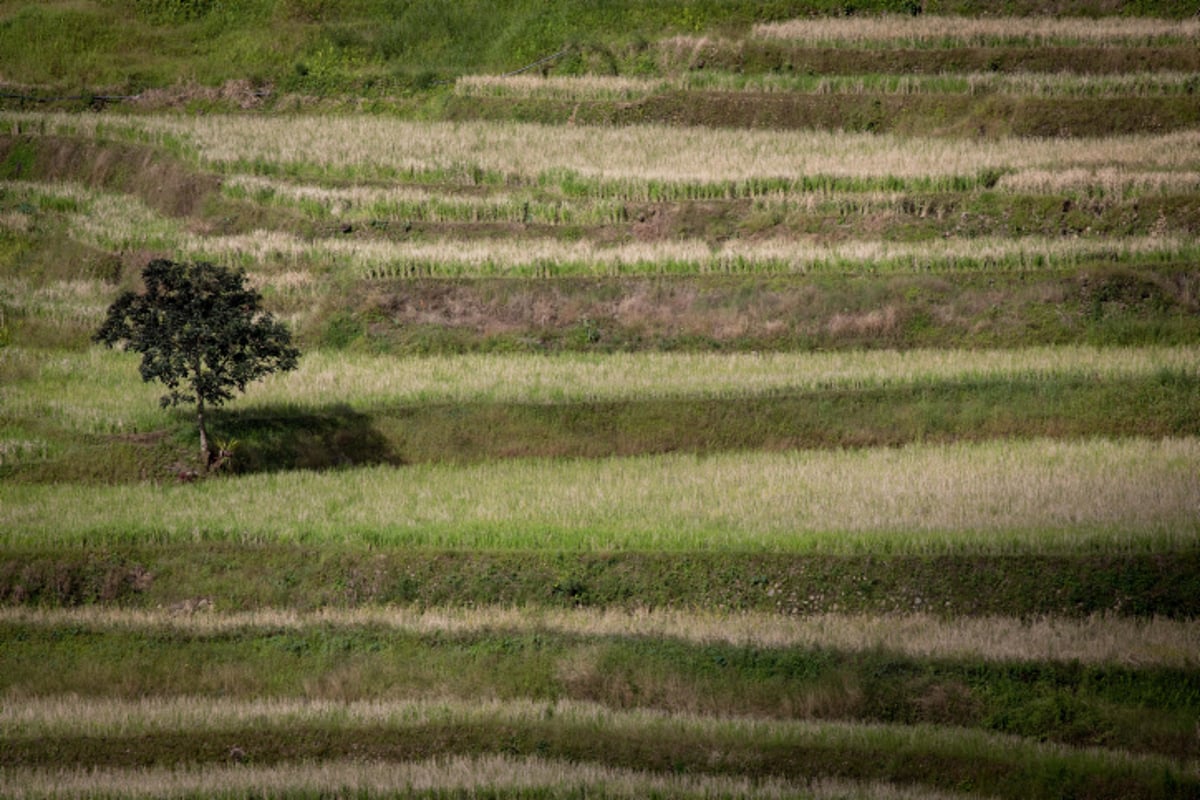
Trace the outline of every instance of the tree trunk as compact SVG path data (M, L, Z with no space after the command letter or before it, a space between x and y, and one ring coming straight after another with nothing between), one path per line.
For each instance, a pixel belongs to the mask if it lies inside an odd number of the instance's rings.
M197 399L197 418L200 437L200 448L202 471L207 472L209 467L210 455L207 435L204 418L204 406L202 397Z

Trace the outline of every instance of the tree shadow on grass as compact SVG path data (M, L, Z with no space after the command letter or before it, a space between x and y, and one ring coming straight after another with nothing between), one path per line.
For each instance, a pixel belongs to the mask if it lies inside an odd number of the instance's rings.
M369 415L354 411L343 403L316 409L284 406L262 407L246 412L224 409L214 413L212 426L215 440L237 442L227 469L240 474L308 469L326 469L381 464L399 465L404 462L392 449L388 440L373 425Z

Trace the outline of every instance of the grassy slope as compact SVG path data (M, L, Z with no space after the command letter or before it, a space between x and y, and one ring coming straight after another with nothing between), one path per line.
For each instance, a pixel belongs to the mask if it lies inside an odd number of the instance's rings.
M0 3L0 78L21 94L47 99L69 97L68 107L98 103L96 95L141 95L141 106L184 105L194 108L310 105L320 96L327 107L360 108L364 100L378 107L447 118L514 117L546 122L678 123L765 127L821 127L850 130L1048 135L1181 129L1196 124L1195 107L1186 97L1046 100L990 97L900 98L867 94L835 100L819 94L731 96L701 92L663 93L636 103L503 102L449 97L446 88L460 74L507 72L554 55L542 69L560 76L585 73L651 75L698 69L809 74L947 73L1012 71L1106 73L1197 70L1195 43L1172 41L1118 48L1077 43L1038 48L1022 44L942 49L799 47L762 40L731 45L722 37L743 37L754 23L833 13L974 14L991 11L971 2L916 3L911 0L772 2L560 2L550 5L515 0L502 4L458 3L451 12L437 2L270 0L233 4L141 0L137 2ZM1063 15L1153 14L1185 19L1193 9L1173 0L1135 3L1082 0L1054 4L1008 3L1007 14L1047 12ZM670 34L707 36L694 47L657 44Z
M414 632L328 619L207 634L133 618L115 623L0 621L6 715L32 714L32 732L5 733L4 767L223 764L237 747L256 765L314 759L503 753L659 771L887 781L1003 796L1194 797L1196 665L1077 663L1054 654L1003 659L903 655L884 646L723 644L676 639L637 625L646 608L791 614L904 614L934 608L942 619L1078 619L1099 612L1150 623L1158 615L1189 624L1197 617L1196 548L1151 544L1128 551L1110 542L1000 553L962 549L855 553L721 552L564 552L561 541L508 550L413 550L367 544L229 544L247 533L225 519L264 503L237 492L276 481L265 474L193 487L85 487L54 482L157 480L190 445L186 419L137 435L98 434L79 397L89 384L85 339L113 286L132 280L144 253L78 241L70 232L80 201L4 189L0 249L0 345L2 380L73 409L74 423L0 407L8 441L29 444L35 465L4 472L6 497L58 520L137 494L178 497L196 487L208 497L203 521L153 546L154 520L66 531L62 548L24 541L16 524L0 557L0 601L9 606L143 608L184 615L200 610L390 605L525 606L536 620L529 627ZM793 114L826 115L829 127L923 131L939 108L938 135L1068 132L1104 133L1146 123L1196 127L1187 96L1061 102L1027 99L836 99L663 95L637 105L485 102L421 88L466 72L508 70L572 43L555 71L656 69L655 37L676 33L743 34L751 21L842 8L843 3L598 3L457 5L453 18L437 3L283 1L233 4L145 2L0 4L0 73L6 81L54 92L248 81L222 93L186 92L179 103L196 110L263 102L251 89L330 96L341 109L386 95L388 109L443 117L523 116L540 121L680 121L788 126ZM803 350L1083 343L1194 346L1198 335L1194 264L1099 261L1061 269L920 274L558 280L331 280L319 287L322 303L276 295L271 302L302 317L305 346L399 354L477 350ZM217 424L243 440L242 469L253 472L354 461L478 460L498 475L497 455L850 446L989 437L1196 436L1195 375L1185 369L1126 378L950 380L721 399L667 398L532 404L492 402L406 407L231 409ZM740 203L641 203L621 224L524 226L416 225L418 234L466 238L631 236L638 213L666 218L660 235L709 239L813 236L933 238L970 219L957 235L1052 233L1099 226L1115 237L1146 234L1155 223L1187 239L1197 234L1195 189L1081 202L1075 193L995 194L974 183L961 189L900 188L902 204L767 215ZM5 178L70 179L140 197L165 218L195 229L235 233L273 227L306 236L336 236L347 222L331 211L217 193L218 179L154 150L121 144L5 138ZM798 64L829 72L913 70L946 54L765 48L739 51L761 69ZM138 729L158 709L131 698L150 697L168 704L192 694L236 695L256 722L225 721L209 700L204 721ZM536 609L607 608L635 622L622 634L565 633L542 626ZM1189 3L1008 3L1011 12L1192 14ZM1073 46L1039 53L1048 68L1087 60L1109 70L1157 68L1133 47L1111 47L1102 59ZM530 322L498 335L468 321L541 303L576 310L550 327ZM336 489L313 518L338 520L365 471L280 477ZM634 300L692 298L659 326L612 312ZM260 696L335 701L334 719L303 703L299 716L251 709ZM342 702L358 698L395 700L400 720L347 719ZM124 697L122 732L83 729L98 699ZM452 711L445 697L537 701L535 710ZM960 69L1030 58L1032 50L951 53ZM55 730L37 697L75 692L71 722ZM792 331L753 327L782 307L798 322ZM451 324L413 324L415 309L435 310ZM577 783L541 794L499 789L500 796L570 796ZM715 715L662 722L643 710ZM966 3L925 3L927 11L982 11ZM602 720L571 709L567 700L600 704ZM716 334L731 309L749 325ZM858 9L909 10L907 2L857 5ZM418 704L429 697L444 710L425 718ZM747 729L723 716L757 716Z
M776 2L661 2L561 0L549 6L529 0L457 3L452 10L435 0L410 3L376 0L337 3L320 0L254 0L235 4L157 0L114 2L0 3L0 63L6 64L4 79L23 85L46 85L74 90L84 86L133 92L190 79L209 86L235 79L269 82L300 90L330 91L348 80L358 83L429 84L431 75L450 76L466 72L498 72L518 68L574 43L603 60L614 58L613 49L636 47L665 34L725 30L743 33L751 23L843 11L848 4L835 0L780 0ZM1143 0L1135 4L1096 0L1074 0L1053 4L1058 14L1138 13L1183 18L1195 9L1180 0ZM857 12L909 13L920 5L907 0L871 0L852 4ZM928 13L978 13L986 9L969 0L923 3ZM1040 2L1007 3L1005 11L1016 14L1043 10Z

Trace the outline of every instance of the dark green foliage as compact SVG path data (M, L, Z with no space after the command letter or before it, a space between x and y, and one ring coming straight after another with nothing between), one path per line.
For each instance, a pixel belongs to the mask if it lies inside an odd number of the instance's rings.
M124 341L127 348L144 354L140 369L144 381L160 380L171 390L161 401L164 406L194 401L218 406L233 398L233 390L244 391L248 383L271 372L294 369L300 352L290 344L288 329L260 309L260 294L245 286L245 274L207 263L183 264L160 259L152 261L143 272L145 293L124 292L114 302L94 339L111 347Z
M26 138L9 142L5 148L6 152L3 159L0 163L0 178L7 180L27 180L31 178L38 152L38 146L36 140Z
M322 341L323 346L333 349L343 349L349 346L362 337L364 332L362 323L354 318L350 312L343 311L333 314L326 323Z
M111 346L121 343L143 356L139 371L144 381L161 381L170 391L160 399L163 406L196 402L203 459L208 457L207 437L204 425L204 406L221 406L249 383L272 372L295 369L300 353L291 343L288 328L260 309L261 297L257 291L246 287L244 273L204 262L184 264L158 258L147 265L142 274L144 293L124 292L114 301L93 340Z

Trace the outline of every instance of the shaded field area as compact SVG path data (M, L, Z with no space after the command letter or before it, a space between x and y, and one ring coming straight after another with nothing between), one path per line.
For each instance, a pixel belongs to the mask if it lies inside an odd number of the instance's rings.
M1146 381L1055 385L1044 382L987 387L976 384L892 391L834 392L796 396L745 397L723 401L654 401L544 405L427 405L412 409L380 409L368 417L336 412L292 415L285 412L262 417L230 415L215 422L242 443L238 469L252 473L290 463L304 469L370 463L469 462L531 457L600 458L674 452L703 453L761 449L774 450L896 446L911 443L1055 436L1074 438L1138 436L1165 437L1200 435L1200 382L1169 374Z

